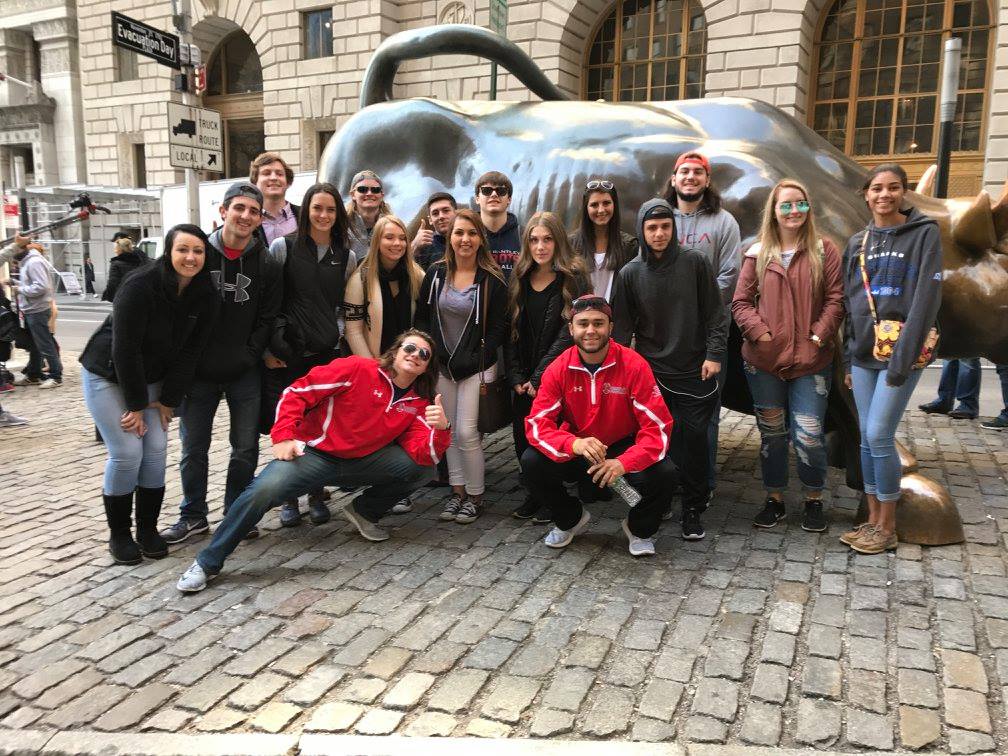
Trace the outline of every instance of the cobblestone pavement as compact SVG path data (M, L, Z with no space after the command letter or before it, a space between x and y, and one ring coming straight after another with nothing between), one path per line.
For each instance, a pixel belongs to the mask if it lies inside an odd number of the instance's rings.
M901 546L895 554L854 557L835 537L851 523L857 498L833 472L830 533L817 536L800 530L795 512L773 532L757 532L749 524L762 496L756 469L758 437L751 418L728 413L722 422L721 483L706 520L708 539L685 544L673 523L664 524L654 559L630 558L619 524L622 504L594 504L592 529L560 553L540 543L545 529L508 516L520 499L510 441L502 433L488 440L488 513L468 527L436 520L444 489L424 489L412 514L390 518L393 539L377 544L364 541L337 517L326 526L280 529L276 511L265 518L260 539L242 544L210 589L184 597L173 586L205 538L174 548L169 558L128 568L111 565L99 495L105 449L95 443L73 359L61 390L21 389L2 398L5 407L32 420L28 427L0 430L0 730L221 733L335 733L608 739L857 750L1005 751L1008 741L1004 702L1008 692L1008 488L1008 437L912 411L900 429L926 473L949 485L966 523L967 544L938 548ZM215 434L210 488L219 520L226 433ZM179 502L177 431L172 432L165 523Z

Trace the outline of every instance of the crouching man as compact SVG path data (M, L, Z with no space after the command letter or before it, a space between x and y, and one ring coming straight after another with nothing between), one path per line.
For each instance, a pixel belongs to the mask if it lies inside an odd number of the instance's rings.
M526 422L526 435L531 446L522 454L521 466L533 499L550 503L555 525L543 541L548 547L563 548L587 527L590 517L580 501L566 493L564 482L579 482L579 488L590 482L604 488L622 476L642 497L621 524L629 540L629 552L635 556L654 554L654 537L670 501L677 474L667 455L672 420L647 362L635 352L611 340L612 314L606 299L587 294L573 301L570 331L574 344L547 367ZM613 496L612 506L624 506L620 498Z
M274 459L234 502L210 542L176 584L182 592L198 592L221 571L225 560L271 507L325 485L367 488L341 511L366 540L377 541L389 539L389 533L377 525L379 519L430 477L430 470L450 444L449 424L439 396L433 396L439 370L430 335L413 329L402 333L379 360L357 357L342 358L312 369L283 392L277 410L277 418L271 432Z

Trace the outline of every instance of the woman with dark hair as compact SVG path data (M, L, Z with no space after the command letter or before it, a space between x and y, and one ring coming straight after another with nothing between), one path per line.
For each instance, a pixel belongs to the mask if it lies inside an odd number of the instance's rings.
M554 213L542 212L532 216L524 230L520 253L509 283L508 301L509 331L504 350L509 383L513 388L513 440L518 460L529 446L525 432L525 423L544 372L553 360L572 344L568 323L570 317L572 301L591 290L583 260L570 248L560 219ZM530 494L512 514L519 519L531 519L539 524L551 521L548 503L535 500Z
M833 242L817 235L809 192L797 181L786 179L777 183L767 197L758 241L746 251L731 309L743 336L744 371L752 395L760 434L762 477L767 495L763 509L755 516L754 526L771 529L787 515L783 496L788 484L789 437L795 449L798 473L804 492L802 529L812 532L824 532L828 525L823 512L822 492L827 481L827 459L824 424L832 375L835 336L843 316L843 287L840 254Z
M467 524L476 520L482 512L485 460L477 420L481 382L491 382L496 377L498 348L502 345L507 329L506 305L507 289L503 274L490 252L484 227L479 215L468 209L459 209L450 230L444 258L429 267L422 285L415 318L415 326L432 334L441 365L438 389L453 429L452 443L447 452L449 479L453 492L440 516L441 520Z
M874 554L893 549L899 544L895 531L896 507L901 495L902 466L895 445L895 431L925 365L933 360L937 341L936 320L941 301L942 254L938 223L914 207L904 207L908 185L906 173L898 164L884 164L872 169L862 191L872 219L867 228L850 238L844 254L844 299L848 316L844 331L845 342L846 384L853 390L861 434L861 464L868 509L868 521L841 536L841 541L860 553Z
M307 190L301 205L297 232L274 240L269 252L283 267L283 302L264 360L260 431L267 435L273 425L277 403L283 390L314 367L326 364L339 356L339 345L342 334L342 310L346 283L356 266L356 257L350 248L348 221L341 197L335 186L329 183L316 183ZM332 517L325 503L325 489L309 492L309 519L315 524L324 524ZM281 525L289 528L300 523L301 514L297 500L283 503L280 514Z
M398 500L408 496L426 479L449 443L448 421L439 396L433 394L438 368L432 337L413 328L400 335L380 359L351 356L314 368L283 394L271 434L274 459L237 498L208 544L176 584L180 592L199 592L221 569L242 538L277 503L326 484L367 488L342 507L342 514L367 541L385 541L391 535L377 524Z
M114 561L119 564L138 564L144 556L157 559L168 555L167 544L157 532L157 519L163 502L168 426L176 408L189 389L198 359L208 339L218 303L208 272L204 268L208 238L196 225L184 224L173 227L164 238L164 257L143 267L123 281L113 303L113 312L94 333L80 356L84 400L109 450L103 485L104 506L111 536L109 546ZM136 542L130 532L135 490Z
M112 303L120 285L127 275L148 262L146 256L134 248L134 243L129 237L123 236L114 240L115 255L109 263L109 274L101 299Z
M590 277L594 294L609 300L613 280L621 268L638 254L639 246L637 238L622 231L620 227L620 208L618 192L614 183L606 179L594 178L587 182L583 195L580 225L569 237L570 246L582 257Z

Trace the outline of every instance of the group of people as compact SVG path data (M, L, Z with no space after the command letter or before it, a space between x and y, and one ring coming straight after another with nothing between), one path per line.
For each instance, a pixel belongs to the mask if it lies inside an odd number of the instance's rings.
M712 497L726 343L732 315L742 331L744 365L760 430L762 478L768 496L753 525L771 529L786 516L789 446L794 446L804 498L802 528L825 531L822 496L827 481L824 424L835 349L842 348L862 427L861 460L870 519L840 539L864 554L894 549L900 468L893 435L918 378L940 302L941 250L936 222L905 204L906 173L891 163L872 170L863 191L873 222L849 240L844 251L816 232L812 196L797 181L781 181L767 195L758 241L742 253L738 223L721 204L707 157L691 152L678 157L663 196L642 204L633 235L622 232L618 188L603 176L585 183L578 227L569 234L556 214L538 211L523 226L509 209L515 189L507 176L492 170L477 179L472 210L444 191L431 195L414 230L387 207L381 177L368 170L354 175L347 203L331 183L313 184L298 207L285 200L294 174L277 153L264 153L252 163L250 180L231 185L220 208L222 226L208 236L197 226L179 225L167 232L164 257L125 277L114 297L113 310L81 355L85 401L109 449L103 492L113 558L123 565L166 555L168 546L208 530L208 454L217 404L228 401L231 451L224 491L224 520L177 585L183 591L200 591L270 508L279 506L284 526L301 521L298 497L308 493L311 522L329 521L325 485L362 490L341 512L367 540L386 540L382 516L411 509L410 497L445 456L444 477L451 488L438 518L468 524L484 512L485 475L479 411L486 389L503 376L511 392L514 445L526 498L512 515L552 525L544 544L562 549L590 524L585 502L628 500L624 530L633 556L652 554L661 521L678 515L683 539L704 538L702 515ZM182 499L178 521L157 531L164 494L167 432L172 417L180 418ZM274 459L256 478L259 433L270 433ZM900 335L879 352L878 325L897 321ZM843 347L836 337L846 317Z

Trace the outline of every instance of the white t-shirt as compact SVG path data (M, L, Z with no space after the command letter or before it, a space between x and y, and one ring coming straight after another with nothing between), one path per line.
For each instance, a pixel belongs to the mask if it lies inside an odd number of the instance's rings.
M790 249L786 250L781 250L781 260L783 267L787 270L796 252L796 249Z
M594 254L595 269L592 271L591 276L592 285L595 296L604 297L608 302L614 276L613 271L603 268L604 264L606 253L602 252Z

